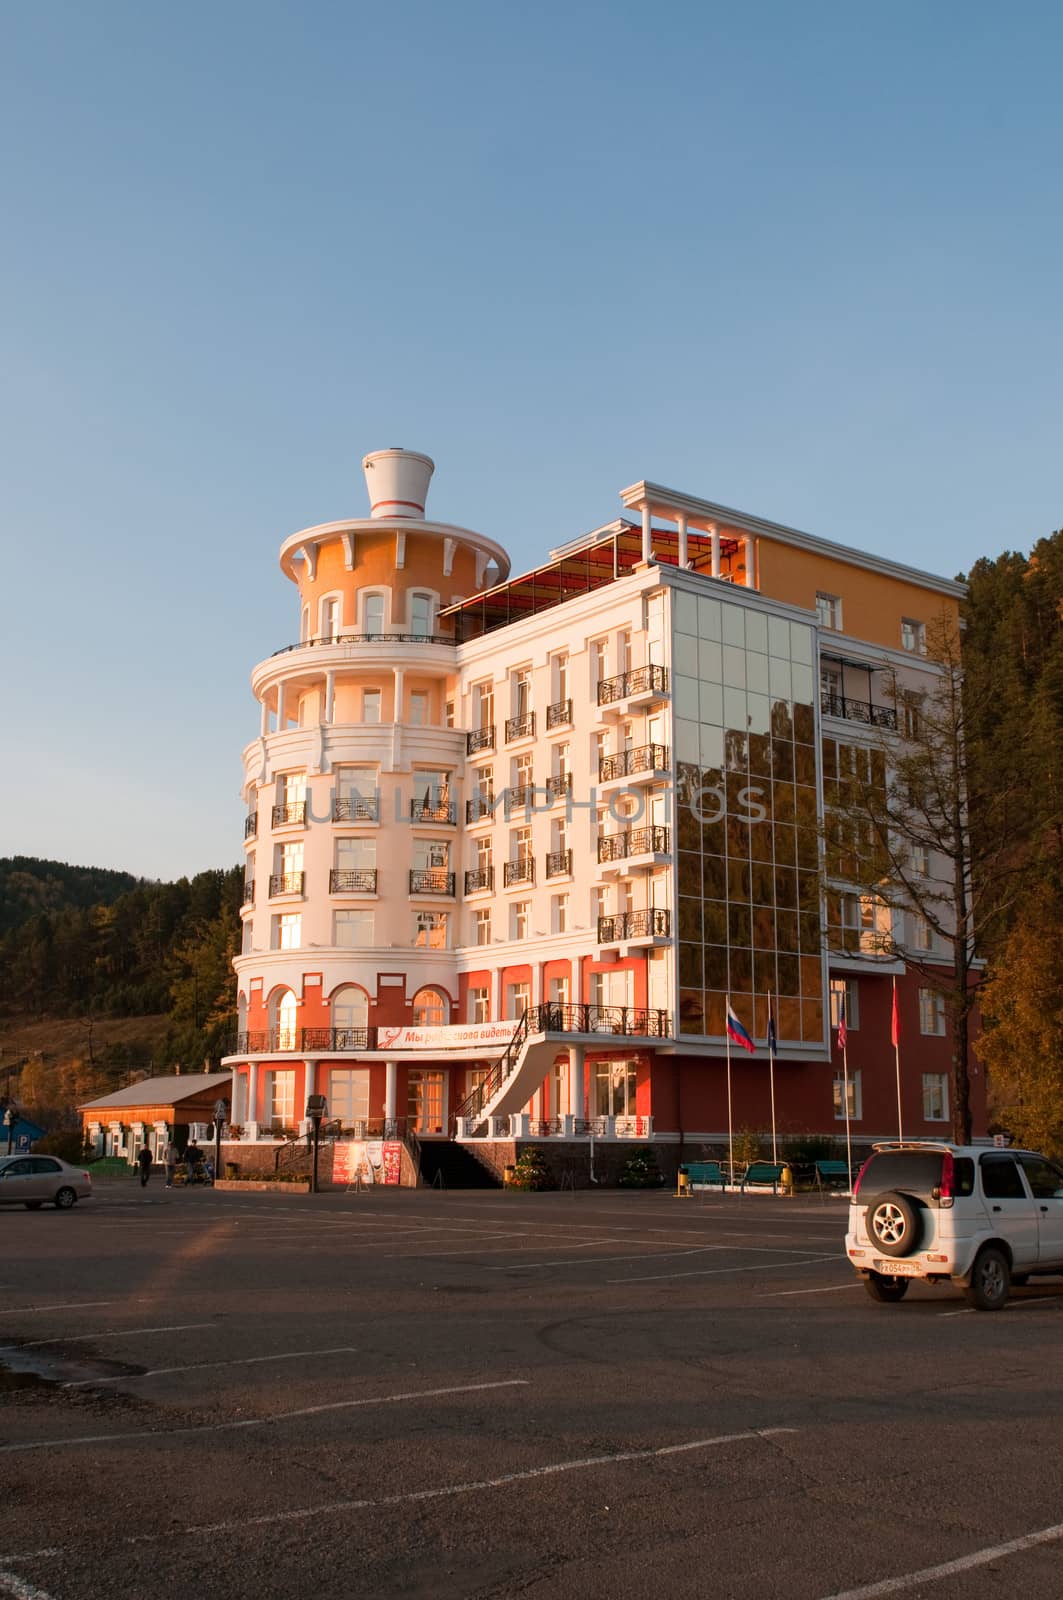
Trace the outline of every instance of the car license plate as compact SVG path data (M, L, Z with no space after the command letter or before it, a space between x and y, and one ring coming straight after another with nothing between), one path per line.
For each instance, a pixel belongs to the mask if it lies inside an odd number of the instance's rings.
M875 1261L874 1269L882 1275L915 1276L919 1273L918 1265L914 1262L901 1260L885 1259Z

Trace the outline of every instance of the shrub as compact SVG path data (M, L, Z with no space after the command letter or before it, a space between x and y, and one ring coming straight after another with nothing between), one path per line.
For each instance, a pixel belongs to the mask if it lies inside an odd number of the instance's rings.
M655 1151L652 1147L647 1146L634 1152L628 1159L618 1181L621 1186L642 1188L659 1187L663 1182Z
M531 1191L543 1191L553 1187L553 1181L545 1158L541 1151L533 1148L523 1150L517 1160L510 1187Z
M759 1160L761 1155L761 1142L759 1136L752 1129L744 1128L735 1133L733 1139L733 1158L736 1163L748 1165Z

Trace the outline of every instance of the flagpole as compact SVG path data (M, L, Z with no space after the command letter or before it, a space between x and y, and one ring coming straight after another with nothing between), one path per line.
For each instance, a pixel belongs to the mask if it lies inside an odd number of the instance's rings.
M848 1179L850 1196L851 1195L853 1182L851 1132L849 1077L847 1059L847 1029L845 1039L842 1047L846 1138Z
M734 1183L733 1134L732 1103L731 1057L731 1036L725 1025L727 1080L728 1134L728 1158L730 1183ZM727 1007L731 1006L729 992L727 998Z
M900 1033L898 1009L896 976L894 973L892 983L893 987L891 1029L895 1052L895 1063L898 1121L898 1134L899 1140L903 1141L903 1128L901 1090L900 1044Z
M774 1016L772 1002L772 995L769 990L768 999L769 1014L768 1031L770 1082L772 1137L772 1163L778 1165L775 1096L775 1084L774 1075L776 1044L776 1031L773 1025Z

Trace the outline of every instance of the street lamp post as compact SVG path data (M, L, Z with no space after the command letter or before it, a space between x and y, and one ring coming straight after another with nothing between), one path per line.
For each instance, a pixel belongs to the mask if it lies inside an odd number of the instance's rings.
M311 1192L315 1194L319 1193L318 1184L319 1142L321 1121L327 1114L327 1103L325 1095L315 1094L307 1097L306 1114L312 1125L313 1133L313 1159L311 1185Z
M220 1162L220 1154L221 1132L223 1123L228 1120L229 1110L229 1103L224 1097L216 1101L214 1109L215 1155L214 1169L216 1182L221 1175Z

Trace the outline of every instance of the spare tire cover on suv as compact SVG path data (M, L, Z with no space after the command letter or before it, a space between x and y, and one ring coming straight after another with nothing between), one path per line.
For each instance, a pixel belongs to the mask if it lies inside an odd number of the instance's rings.
M898 1257L910 1255L917 1249L922 1231L922 1225L919 1206L908 1196L898 1191L886 1191L869 1202L866 1212L866 1223L869 1236L874 1244L886 1254Z

